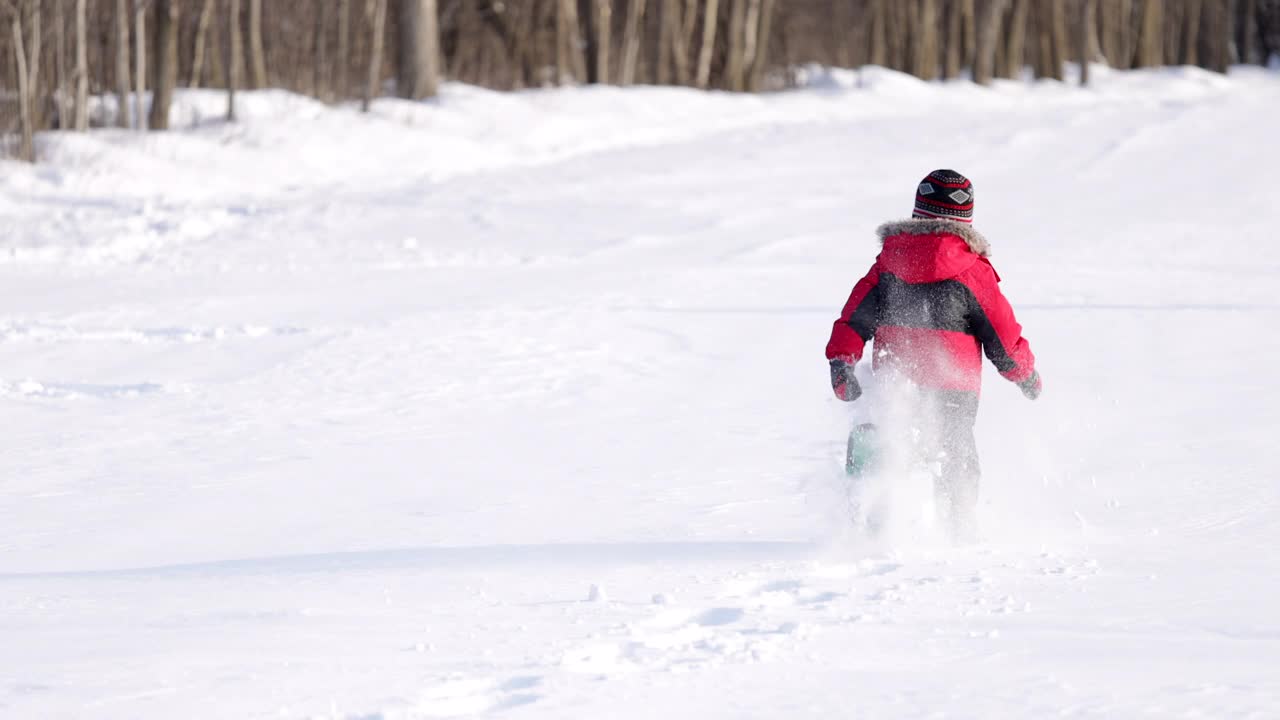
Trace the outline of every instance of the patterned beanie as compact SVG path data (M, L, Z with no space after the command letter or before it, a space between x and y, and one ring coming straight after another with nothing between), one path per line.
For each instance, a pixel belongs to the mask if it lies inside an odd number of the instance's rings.
M972 223L974 203L974 190L971 182L961 174L949 169L940 169L932 172L919 184L916 195L913 217L922 218L938 218L967 223Z

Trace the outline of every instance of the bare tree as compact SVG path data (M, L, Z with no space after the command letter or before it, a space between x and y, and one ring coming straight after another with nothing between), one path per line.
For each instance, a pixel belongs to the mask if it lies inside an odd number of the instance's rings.
M1080 85L1088 85L1090 81L1090 64L1096 56L1096 22L1097 0L1083 0L1083 7L1081 25L1078 35L1077 50L1077 57L1080 67Z
M53 0L54 52L54 68L56 80L56 88L54 100L57 111L57 124L59 128L65 128L69 122L71 102L70 79L67 63L66 52L67 48L65 28L66 24L64 0Z
M350 0L341 0L338 4L338 42L336 63L339 70L334 90L340 98L347 98L350 93L350 74L349 70L352 66L352 60L350 30Z
M1181 64L1194 65L1198 64L1199 35L1202 19L1202 0L1185 0L1186 4L1180 58Z
M1017 78L1021 73L1024 65L1025 55L1026 28L1031 0L1012 0L1013 4L1009 21L1006 28L1005 47L1005 65L1000 74L1006 78Z
M378 87L381 82L381 74L387 9L385 0L367 0L366 13L370 17L371 35L370 49L367 68L367 76L362 105L362 112L368 112L374 98L378 93Z
M137 129L146 130L148 121L144 108L146 85L147 58L146 53L146 13L147 3L143 0L135 0L134 11L134 48L135 52L134 115Z
M913 23L915 30L912 39L912 73L922 79L931 80L937 77L938 71L939 47L938 8L936 0L915 0L916 4L911 6Z
M750 73L748 90L754 92L759 91L762 87L765 69L768 62L769 52L775 12L775 0L762 0L759 17L755 47Z
M609 82L610 76L610 50L612 31L612 0L594 0L593 16L595 40L594 45L595 82L604 84Z
M561 83L578 81L586 78L587 74L579 36L580 28L576 0L556 0L556 53L557 81Z
M214 0L204 0L198 20L194 38L194 46L192 54L191 71L187 87L194 88L200 88L206 51L206 42L214 10Z
M262 22L262 0L249 0L249 47L251 59L252 89L259 89L267 87L268 83L263 43Z
M19 159L32 164L36 159L34 141L34 120L32 112L33 98L33 89L31 85L27 57L27 49L24 42L23 9L6 0L5 8L10 16L11 38L18 83L19 123L20 140L18 154Z
M330 4L326 2L318 2L317 7L314 32L314 55L311 59L312 69L314 76L313 84L316 96L323 100L328 101L331 97L332 85L333 63L330 57L328 45Z
M995 72L997 48L1001 43L1000 29L1001 20L1008 5L1008 0L988 0L977 23L976 49L973 68L973 79L979 84L986 85L990 83Z
M943 71L943 77L947 79L957 78L964 67L971 65L970 57L973 53L974 41L974 13L975 9L973 0L954 0L945 6L947 28L946 32Z
M75 18L76 36L76 62L75 78L76 82L74 127L78 131L85 132L88 128L88 86L89 80L86 0L76 0Z
M646 8L646 0L631 0L628 4L628 11L624 31L621 62L618 81L620 85L630 85L635 81L637 61L641 44L641 31Z
M889 65L888 14L888 0L870 0L870 18L868 22L869 38L868 36L869 58L870 65L885 67Z
M243 64L242 33L240 21L241 11L240 0L230 0L230 6L228 16L229 45L227 67L227 81L228 98L226 118L230 123L236 121L236 94L240 85L243 72Z
M1241 0L1239 7L1237 24L1239 36L1238 44L1238 60L1243 63L1251 63L1256 62L1260 59L1257 54L1257 42L1258 30L1257 23L1258 9L1256 0Z
M1063 67L1066 57L1066 42L1065 15L1063 5L1064 0L1038 0L1034 16L1036 36L1032 49L1034 77L1063 80Z
M652 77L651 81L659 85L664 85L672 83L671 70L674 40L675 34L680 33L680 21L671 19L673 15L678 13L678 4L684 0L659 0L656 40L656 47L653 59Z
M1232 36L1231 0L1203 0L1203 17L1200 35L1202 63L1211 70L1225 73L1230 65Z
M37 96L41 87L40 79L41 61L43 55L42 42L44 35L41 4L38 0L26 0L25 5L26 14L25 25L27 32L26 46L27 54L28 86L31 95L30 113L32 118L33 128L44 127L44 115L42 104Z
M724 86L728 89L735 92L741 92L745 86L745 58L746 8L747 0L730 0L726 65L724 69Z
M417 100L435 96L438 91L438 21L435 0L400 0L398 22L400 33L399 51L397 66L397 94L403 98Z
M179 0L155 0L156 20L154 31L154 46L156 53L155 84L149 118L150 127L155 130L167 130L169 126L169 114L178 74L178 36Z
M117 102L117 126L124 128L132 127L132 123L129 102L131 91L129 54L129 19L128 0L116 0L115 12L116 24L115 42L116 46L115 61L115 71Z
M698 88L705 89L709 86L710 78L712 54L714 48L718 21L718 0L706 0L703 24L703 32L697 69L696 84Z
M1163 48L1164 33L1163 0L1143 0L1139 36L1137 67L1156 67L1163 64L1164 53Z

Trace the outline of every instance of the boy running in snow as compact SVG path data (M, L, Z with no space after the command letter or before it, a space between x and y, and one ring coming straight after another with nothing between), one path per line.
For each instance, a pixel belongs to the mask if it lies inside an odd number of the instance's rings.
M903 379L914 389L906 412L914 428L919 459L937 463L940 470L935 476L935 496L942 518L955 540L973 540L980 471L973 431L980 389L983 351L1005 378L1016 383L1027 398L1035 400L1042 390L1033 355L1010 306L998 287L999 277L988 259L989 242L972 227L974 196L972 182L953 170L934 170L918 185L912 219L883 224L877 231L883 248L867 275L856 283L826 346L833 390L841 400L854 401L862 394L853 370L869 341L875 340L874 369L878 375Z

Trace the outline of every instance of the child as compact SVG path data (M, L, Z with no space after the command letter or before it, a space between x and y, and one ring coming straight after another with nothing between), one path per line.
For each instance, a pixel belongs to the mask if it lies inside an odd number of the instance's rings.
M1042 387L1030 347L998 285L1000 278L987 258L991 250L986 239L971 226L975 195L970 180L952 170L936 170L918 185L912 219L883 224L878 230L883 249L868 274L855 285L826 347L833 389L840 400L854 401L862 394L853 371L868 341L875 340L874 368L878 376L903 379L912 390L906 412L912 423L918 459L939 463L934 492L941 518L956 541L972 541L977 531L974 522L980 473L973 429L977 412L983 351L1005 378L1016 383L1029 400L1038 398Z

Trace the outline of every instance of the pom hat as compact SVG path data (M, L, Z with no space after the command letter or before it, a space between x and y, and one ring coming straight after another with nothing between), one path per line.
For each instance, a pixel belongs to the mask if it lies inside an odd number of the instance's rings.
M970 180L953 170L941 169L932 172L922 180L917 189L912 217L950 220L965 223L972 223L974 203L974 190Z

